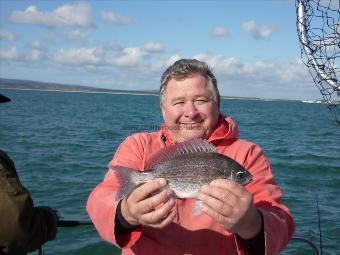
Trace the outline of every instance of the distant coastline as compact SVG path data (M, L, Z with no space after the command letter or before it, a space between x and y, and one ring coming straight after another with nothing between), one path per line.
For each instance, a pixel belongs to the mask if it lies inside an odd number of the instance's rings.
M0 78L0 89L26 90L54 92L82 93L110 94L119 95L136 95L159 96L159 92L155 90L116 90L100 88L84 86L53 83L48 83L36 81L27 80L9 79ZM222 96L222 94L221 99L226 99L249 100L261 100L266 101L281 100L283 99L265 99L253 97Z
M158 91L129 90L115 90L99 88L84 86L74 85L70 85L54 83L49 83L27 80L8 79L0 78L0 89L28 90L43 91L54 92L85 93L90 93L113 94L122 94L141 95L145 95L158 96Z
M152 93L142 92L136 91L138 92L132 91L117 91L109 92L99 91L79 90L65 90L51 89L47 89L27 88L21 88L5 87L1 87L0 85L0 89L11 90L33 91L38 91L53 92L72 93L79 93L98 94L103 94L122 95L134 95L153 96L159 96L158 94Z

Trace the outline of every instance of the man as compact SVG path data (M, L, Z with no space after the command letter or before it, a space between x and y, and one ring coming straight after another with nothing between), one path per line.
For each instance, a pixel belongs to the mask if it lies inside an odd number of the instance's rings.
M55 212L48 207L34 207L33 202L27 189L21 184L13 162L4 151L0 150L0 254L8 254L19 255L34 251L41 247L46 241L55 239L57 228L57 216ZM10 102L10 99L0 94L0 103Z
M274 180L269 163L258 146L252 143L239 139L237 127L231 118L222 116L220 112L220 98L215 77L209 68L205 63L192 59L183 59L176 62L166 70L162 77L160 92L160 105L164 122L159 132L147 133L139 133L128 137L119 147L108 166L119 165L143 171L149 158L164 147L170 147L177 143L197 138L206 139L217 148L218 152L234 159L252 173L253 181L245 187L232 181L219 179L203 186L198 197L203 201L202 214L198 216L193 214L195 199L175 199L165 179L158 179L139 186L127 197L120 201L115 201L115 195L117 191L114 170L108 171L103 181L90 194L87 205L88 213L102 238L122 248L122 254L274 254L278 254L288 243L294 231L295 226L288 209L281 202L281 192Z

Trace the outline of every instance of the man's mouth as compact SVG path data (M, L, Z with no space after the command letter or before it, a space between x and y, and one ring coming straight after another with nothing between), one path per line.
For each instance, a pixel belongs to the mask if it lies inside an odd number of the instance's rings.
M194 130L199 129L202 127L202 122L192 122L188 123L180 123L179 126L181 128L190 130L190 129Z
M201 122L193 122L191 123L180 123L180 125L189 126L196 126L201 125Z

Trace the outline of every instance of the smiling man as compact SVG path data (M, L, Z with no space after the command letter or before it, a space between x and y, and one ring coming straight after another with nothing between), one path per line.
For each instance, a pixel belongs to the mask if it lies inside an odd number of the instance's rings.
M153 180L138 187L122 200L116 202L117 184L117 177L112 169L108 171L103 181L91 192L87 205L88 212L102 238L123 249L122 254L278 254L288 243L294 231L294 223L288 209L281 202L281 192L274 180L269 163L262 151L257 145L238 138L237 126L231 118L223 116L220 112L220 98L215 77L209 67L203 62L193 59L183 59L176 62L166 70L162 77L160 91L160 105L164 122L159 132L147 133L138 133L128 137L118 148L109 166L118 165L138 170L144 171L151 156L166 147L170 148L178 143L198 138L206 139L216 147L217 152L233 158L253 175L253 181L245 187L231 180L217 179L202 187L198 197L202 202L202 214L194 215L195 199L176 199L164 178ZM199 176L199 172L193 174Z
M195 73L191 74L186 77L182 77L181 70L177 70L179 74L169 69L163 76L161 90L161 107L163 118L171 136L175 141L180 142L196 138L203 138L208 139L211 134L214 130L216 128L219 116L219 95L213 80L208 77L206 78L204 73Z

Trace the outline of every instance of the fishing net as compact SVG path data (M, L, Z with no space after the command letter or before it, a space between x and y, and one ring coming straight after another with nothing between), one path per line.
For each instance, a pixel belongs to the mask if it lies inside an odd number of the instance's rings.
M328 104L328 107L337 124L340 125L340 50L340 0L296 0L297 22L297 27L301 50L302 59L305 65L307 66L316 86L320 91L323 98L322 102Z

